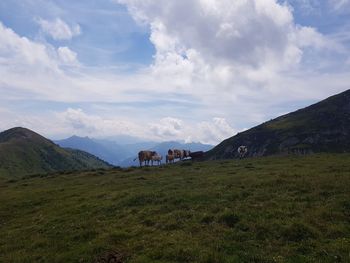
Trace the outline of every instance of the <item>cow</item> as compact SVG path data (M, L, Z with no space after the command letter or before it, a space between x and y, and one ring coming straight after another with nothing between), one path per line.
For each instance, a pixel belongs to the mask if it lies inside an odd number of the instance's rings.
M151 162L152 156L158 154L154 151L143 150L138 153L138 157L140 165L141 168L142 166L143 161L145 164L149 165L150 160ZM137 158L134 159L134 160L135 161Z
M173 149L169 149L168 152L169 155L174 155L174 158L177 159L183 160L185 157L185 150Z
M183 150L183 154L184 152L183 157L186 158L190 157L191 151L189 150Z
M190 152L189 155L190 156L192 160L200 160L204 158L204 152L202 151L198 151L196 152Z
M242 145L238 147L237 152L238 150L239 158L241 159L245 157L248 151L248 150L247 146L244 146Z
M163 157L161 155L157 154L156 154L152 156L151 159L151 164L153 167L153 162L157 162L158 164L159 165L160 165Z
M166 161L167 165L169 163L174 163L175 157L174 155L167 154L166 157Z

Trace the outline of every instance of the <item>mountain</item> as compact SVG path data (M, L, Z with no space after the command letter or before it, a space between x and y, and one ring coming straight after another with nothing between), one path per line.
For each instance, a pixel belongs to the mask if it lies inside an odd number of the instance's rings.
M210 151L206 154L208 159L224 159L237 157L237 149L240 145L244 145L248 146L248 156L261 156L279 154L304 154L322 152L350 152L350 89L344 92L326 99L320 102L299 110L282 116L262 124L244 132L238 134L224 141Z
M92 139L88 137L83 137L73 136L63 140L59 140L55 141L59 146L64 147L68 147L74 149L82 150L94 155L107 162L112 164L117 165L123 160L133 154L128 148L127 146L122 146L113 141L108 140L104 140Z
M110 140L97 139L93 138L85 137L73 136L66 139L60 140L56 140L55 143L62 147L69 147L69 148L82 150L92 154L107 162L117 166L133 166L133 160L137 154L141 149L150 149L154 147L158 144L152 141L146 142L136 141L138 140L133 138L133 140L138 142L130 143L126 143L127 141L118 142Z
M58 171L91 169L96 168L107 168L112 166L107 163L88 153L82 151L70 149L64 149L55 144L51 141L36 133L26 128L16 127L0 133L0 174L11 175L19 175L39 173L44 173Z
M196 151L207 151L213 148L213 146L199 143L182 143L174 141L171 141L167 142L163 142L158 144L152 148L150 149L157 152L164 156L166 155L169 149L180 149L189 150L193 152Z
M165 162L165 156L167 153L169 149L180 149L189 150L193 152L196 151L207 151L213 148L213 147L214 146L205 144L197 143L182 143L175 141L169 141L167 142L158 143L152 147L138 148L138 149L134 154L132 157L126 159L122 162L121 162L120 166L125 167L131 166L138 165L138 162L134 161L134 160L137 156L138 151L142 149L146 150L146 149L150 150L155 151L163 156L163 162Z
M69 148L82 150L90 153L114 165L125 167L136 165L136 162L132 161L136 158L138 152L141 150L151 150L156 151L165 157L168 149L188 149L192 151L209 151L214 146L198 143L182 143L174 141L165 142L159 143L151 141L147 142L139 142L128 144L122 144L122 143L109 140L96 139L87 137L72 136L72 137L62 140L54 141L62 147L69 147Z

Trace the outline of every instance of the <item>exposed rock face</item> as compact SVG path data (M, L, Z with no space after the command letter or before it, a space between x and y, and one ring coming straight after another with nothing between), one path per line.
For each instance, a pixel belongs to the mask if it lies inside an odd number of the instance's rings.
M244 145L248 146L248 156L261 156L279 154L307 154L319 152L350 152L350 90L331 97L318 103L297 111L277 118L246 131L238 134L224 141L207 153L208 159L219 159L234 158L238 156L237 149L240 145Z

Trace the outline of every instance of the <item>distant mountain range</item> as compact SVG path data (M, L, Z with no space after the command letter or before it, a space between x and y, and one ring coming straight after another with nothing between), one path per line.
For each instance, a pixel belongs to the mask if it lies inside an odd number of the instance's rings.
M206 151L206 159L227 159L237 157L237 148L241 145L248 146L248 156L257 156L295 154L305 154L323 152L350 152L350 90L346 91L303 109L287 114L238 134L224 141L215 147L198 143L182 143L174 141L158 143L154 142L140 142L128 144L122 144L109 140L101 140L84 137L73 136L64 140L56 141L57 144L30 130L18 127L10 129L0 133L0 175L16 175L44 173L58 171L79 170L111 167L110 163L124 167L138 164L132 160L137 157L138 150L153 150L165 156L168 150L173 148L195 151Z
M230 138L222 142L206 154L208 159L225 159L237 157L237 149L240 145L244 145L248 146L248 156L262 156L280 154L305 154L323 152L350 152L350 90L347 91L331 97L313 105L285 115L264 123Z
M0 133L0 175L16 175L35 174L59 171L77 170L81 170L99 168L107 168L111 167L108 163L86 152L74 149L66 149L62 148L40 135L26 128L16 127Z
M124 160L124 159L132 154L126 146L122 146L112 141L92 139L88 137L83 137L73 136L63 140L53 141L57 144L62 147L76 149L80 150L85 151L96 156L109 163L116 165L118 165L120 161Z
M72 137L62 140L54 141L62 147L67 147L82 150L90 153L114 165L125 167L136 165L138 164L133 161L136 157L138 152L141 150L153 150L164 156L167 153L168 149L184 149L194 151L207 151L214 147L213 146L199 143L182 143L174 141L158 143L156 142L140 142L128 144L121 145L116 142L108 140L95 139L87 137L72 136Z

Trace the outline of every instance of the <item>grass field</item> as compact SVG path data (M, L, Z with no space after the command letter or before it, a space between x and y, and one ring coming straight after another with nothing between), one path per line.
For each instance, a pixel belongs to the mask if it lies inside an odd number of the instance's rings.
M109 249L115 250L124 255L126 262L350 262L350 154L316 155L305 157L277 157L196 163L187 162L170 166L105 170L22 178L0 177L0 262L89 262Z

